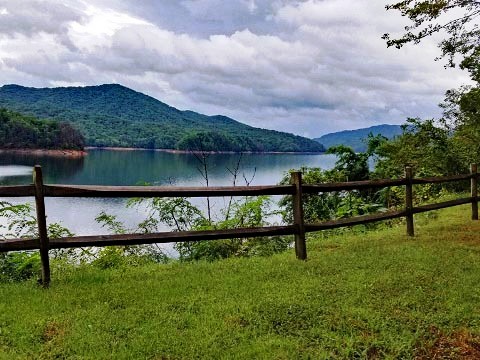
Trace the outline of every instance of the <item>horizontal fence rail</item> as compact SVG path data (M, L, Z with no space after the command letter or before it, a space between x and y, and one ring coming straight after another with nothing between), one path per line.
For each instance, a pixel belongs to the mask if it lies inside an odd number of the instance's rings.
M304 193L317 193L324 192L345 191L358 190L375 189L388 187L406 185L406 178L400 179L390 179L374 180L358 181L346 182L330 183L326 183L311 185L303 185L302 187Z
M31 197L35 195L35 189L33 185L27 185L25 186L0 186L0 197Z
M312 232L337 228L349 226L360 225L366 224L379 221L392 219L406 216L406 211L402 210L403 211L391 211L377 214L373 214L335 220L327 221L317 224L309 224L305 225L307 232Z
M467 204L471 203L472 202L472 198L460 198L462 199L457 199L443 202L425 205L421 205L413 208L413 212L416 213L421 213L451 207ZM474 201L478 202L478 198L473 200Z
M314 184L303 184L301 172L291 172L291 185L196 187L130 186L44 185L41 166L34 167L34 180L32 185L11 186L0 186L0 197L35 197L39 238L33 239L11 239L0 241L0 252L32 250L39 250L42 262L42 284L47 287L50 281L50 272L48 251L52 249L75 248L90 246L121 246L158 243L187 242L227 239L295 235L295 250L297 258L305 260L307 256L305 237L306 233L357 225L405 217L407 221L407 235L414 236L413 214L416 214L470 203L472 208L472 220L478 220L478 173L476 164L472 164L470 174L436 177L414 178L411 167L405 167L405 178ZM294 221L292 225L197 231L185 231L135 234L79 236L51 239L47 238L47 230L44 197L127 198L162 197L213 197L236 196L262 196L265 195L292 195ZM305 224L303 212L303 194L315 194L331 192L390 188L396 186L405 186L405 209L327 221L315 224ZM413 185L445 183L470 180L471 197L413 207Z
M80 197L103 198L156 197L213 197L238 196L284 195L293 195L295 190L292 185L257 186L219 187L165 187L143 186L78 186L56 185L44 185L44 194L48 197Z
M189 231L167 232L139 234L103 235L85 236L67 237L49 240L50 249L72 248L94 246L95 247L121 245L125 246L158 243L185 242L239 238L272 236L293 235L297 232L294 225L287 226L258 227L221 230ZM38 239L16 239L0 242L0 252L38 249Z
M475 174L464 174L460 175L456 175L441 177L432 177L418 178L412 179L413 184L431 184L440 183L453 182L472 179L472 178L478 176Z

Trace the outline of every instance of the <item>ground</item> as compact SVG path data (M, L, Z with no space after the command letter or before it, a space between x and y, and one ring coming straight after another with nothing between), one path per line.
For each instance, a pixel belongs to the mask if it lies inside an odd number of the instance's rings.
M0 358L10 359L51 358L94 359L191 359L195 358L282 359L303 358L326 359L406 359L479 359L480 352L480 222L470 220L469 206L448 209L416 218L416 237L405 237L405 226L401 223L369 229L359 227L333 235L324 231L308 239L308 262L296 260L292 251L266 258L232 259L210 263L204 262L185 264L152 265L101 270L88 266L76 268L54 267L51 289L43 290L33 281L0 285Z

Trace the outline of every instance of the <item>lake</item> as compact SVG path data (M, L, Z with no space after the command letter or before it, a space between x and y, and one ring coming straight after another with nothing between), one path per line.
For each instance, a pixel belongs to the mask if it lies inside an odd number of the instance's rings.
M204 186L205 181L198 169L201 165L198 159L192 154L162 152L158 151L135 151L89 150L88 155L83 158L73 158L38 155L14 154L0 154L0 185L10 185L31 184L32 167L37 164L42 165L45 183L54 184L105 185L133 185L148 183L153 185ZM146 209L125 208L126 199L46 198L47 222L59 222L78 235L105 234L109 232L94 220L101 210L116 216L132 228L146 217ZM317 154L243 154L241 157L237 185L245 185L245 179L251 181L251 185L266 185L278 183L286 172L291 169L297 169L304 166L328 169L333 167L336 159L335 155ZM232 176L229 171L235 169L240 157L240 154L210 154L207 159L210 185L232 185ZM225 200L218 197L212 201L214 210L218 211L224 206ZM3 199L14 203L33 201L26 199ZM196 204L201 207L205 207L205 199L195 199Z

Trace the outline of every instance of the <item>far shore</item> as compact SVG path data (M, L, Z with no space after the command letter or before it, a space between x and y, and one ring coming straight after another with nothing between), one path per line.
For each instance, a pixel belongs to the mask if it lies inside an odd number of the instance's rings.
M4 153L7 154L19 154L43 156L51 156L73 158L80 158L88 155L88 150L97 150L120 151L151 151L178 154L190 154L194 153L199 154L201 153L206 154L241 154L239 153L248 154L271 154L314 155L325 154L325 152L278 152L270 151L260 152L246 151L242 152L228 151L194 151L188 150L166 149L150 149L142 148L120 147L85 147L84 150L49 149L0 149L0 154Z
M325 154L325 152L278 152L268 151L262 152L244 151L240 152L232 151L194 151L188 150L166 149L152 149L140 148L118 147L85 147L85 150L99 150L122 151L150 151L171 153L178 154L204 153L211 154L241 154L239 153L248 154L298 154L307 155L309 154L314 155Z
M86 156L88 153L84 150L77 150L55 149L0 149L0 153L11 154L39 155L40 156L56 156L60 157L79 158Z

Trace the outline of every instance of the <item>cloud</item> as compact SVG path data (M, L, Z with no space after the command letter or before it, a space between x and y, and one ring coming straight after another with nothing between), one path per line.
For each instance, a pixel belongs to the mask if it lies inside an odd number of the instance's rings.
M30 36L43 32L51 34L62 34L68 31L68 27L69 23L82 21L84 14L81 9L70 5L69 3L62 3L51 1L29 0L16 1L6 0L0 0L0 34L6 34L12 36L19 34Z
M26 85L95 84L102 82L119 82L154 96L174 106L212 114L225 114L252 125L287 131L309 136L316 136L329 131L366 126L378 123L400 123L408 116L430 117L439 114L436 106L445 90L467 81L467 77L456 70L444 70L442 64L432 61L439 54L434 41L429 40L416 47L408 47L401 50L387 49L380 37L384 32L401 31L405 21L396 14L386 13L382 0L321 0L293 1L239 0L226 2L217 0L187 0L176 2L145 1L140 4L125 1L93 0L79 4L46 0L41 2L48 11L43 17L39 2L29 0L28 10L16 11L13 1L0 1L0 43L0 82L15 82ZM8 31L1 21L6 15L11 27Z

